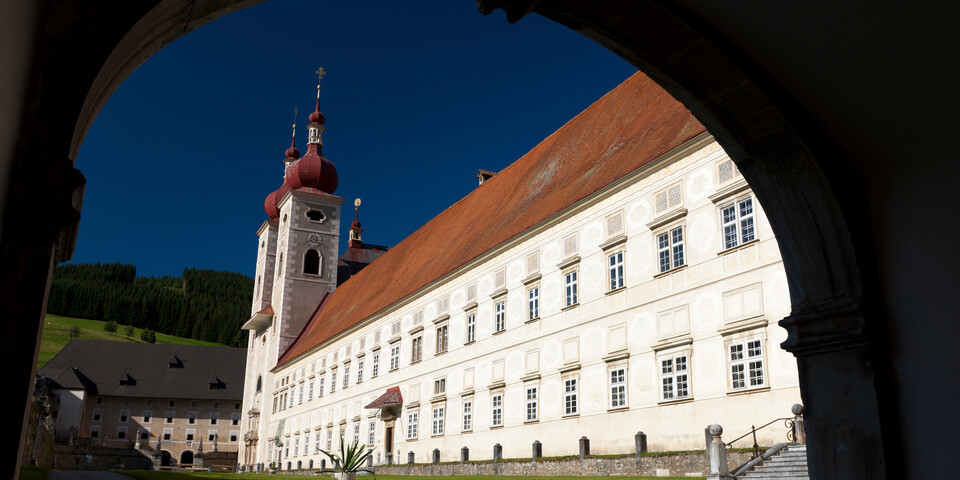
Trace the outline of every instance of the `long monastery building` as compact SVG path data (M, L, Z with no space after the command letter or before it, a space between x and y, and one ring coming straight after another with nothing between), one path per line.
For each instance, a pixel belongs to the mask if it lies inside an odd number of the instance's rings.
M777 242L758 202L728 156L687 110L639 72L586 109L530 151L390 249L362 242L360 222L352 221L348 252L338 252L342 198L335 196L337 176L334 164L322 156L323 116L318 109L309 117L307 154L288 148L284 183L264 203L269 218L259 229L256 290L252 307L243 406L241 465L259 471L273 460L282 469L319 468L325 450L339 448L340 442L368 444L376 463L407 461L408 451L424 463L439 448L441 461L459 460L461 447L469 447L471 460L491 459L496 442L502 445L504 458L529 457L531 442L541 440L545 456L577 454L579 437L589 437L593 454L632 453L636 431L646 432L650 450L704 449L704 426L719 422L733 436L786 414L800 398L796 361L778 346L787 335L775 322L789 314L790 300ZM760 432L760 444L783 442L783 431Z

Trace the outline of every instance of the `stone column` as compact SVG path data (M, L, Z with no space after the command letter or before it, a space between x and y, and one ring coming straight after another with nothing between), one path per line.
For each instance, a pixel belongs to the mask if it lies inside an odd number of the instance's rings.
M794 414L793 427L793 441L800 444L806 444L806 437L803 418L803 405L799 404L794 404L791 409L792 413Z
M713 438L708 451L710 462L710 473L707 477L708 480L717 479L733 479L728 470L726 454L726 445L721 441L722 428L719 424L715 424L708 427Z

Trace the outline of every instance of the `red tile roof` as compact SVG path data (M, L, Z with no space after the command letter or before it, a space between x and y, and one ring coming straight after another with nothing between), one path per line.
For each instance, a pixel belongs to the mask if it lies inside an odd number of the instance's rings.
M305 353L341 332L370 317L457 268L702 133L706 130L684 107L642 73L636 73L583 111L525 155L420 228L334 291L316 311L298 337L277 362L279 366Z
M402 395L398 386L395 386L388 389L387 391L372 402L364 407L365 409L369 409L381 407L381 406L402 405L403 401Z

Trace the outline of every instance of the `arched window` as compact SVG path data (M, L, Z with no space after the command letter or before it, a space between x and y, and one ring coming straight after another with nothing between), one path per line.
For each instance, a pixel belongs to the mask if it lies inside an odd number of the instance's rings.
M258 376L256 387L256 392L261 392L262 388L262 376Z
M304 256L303 273L311 275L320 275L320 256L319 251L312 249L306 251Z

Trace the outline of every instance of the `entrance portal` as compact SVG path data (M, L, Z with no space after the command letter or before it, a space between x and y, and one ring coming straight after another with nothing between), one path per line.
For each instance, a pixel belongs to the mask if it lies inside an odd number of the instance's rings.
M194 455L192 451L186 450L181 453L180 457L179 466L192 465L194 462Z

